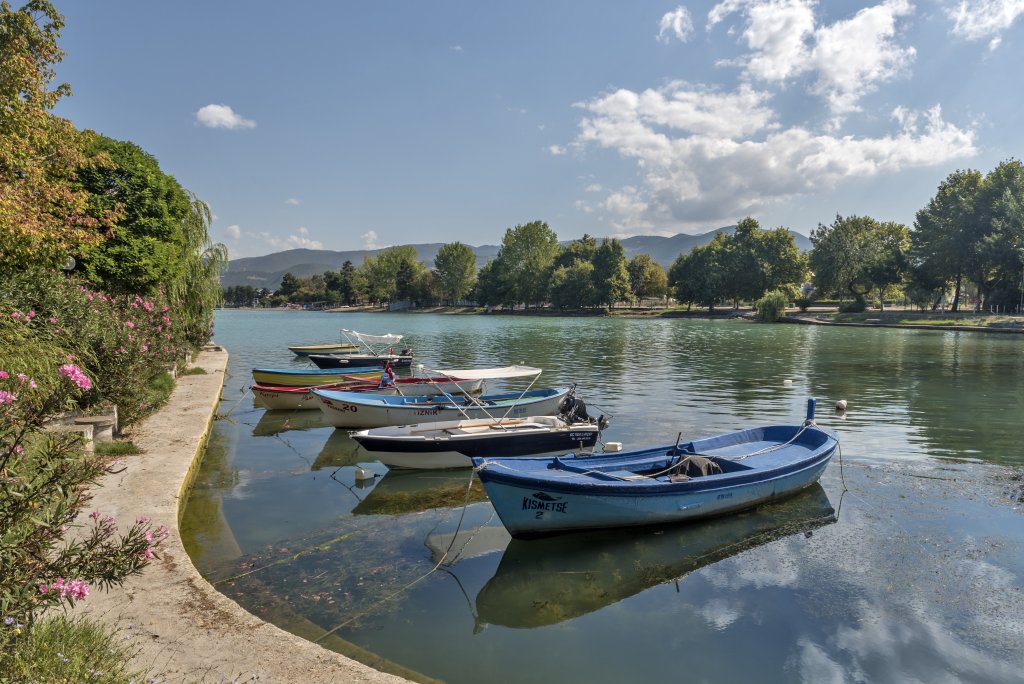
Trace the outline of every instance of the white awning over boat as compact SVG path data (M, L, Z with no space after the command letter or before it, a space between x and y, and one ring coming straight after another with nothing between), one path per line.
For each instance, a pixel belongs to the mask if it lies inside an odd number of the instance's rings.
M403 335L394 334L376 335L364 334L353 330L345 329L341 331L346 335L367 343L380 344L388 345L396 343L402 339Z
M518 365L502 367L481 369L435 369L423 368L424 372L443 375L455 378L468 380L487 379L495 379L538 376L542 371L540 368Z

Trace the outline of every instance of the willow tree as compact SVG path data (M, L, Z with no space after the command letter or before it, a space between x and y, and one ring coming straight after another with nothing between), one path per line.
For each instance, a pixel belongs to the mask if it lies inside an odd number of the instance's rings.
M207 342L212 335L214 310L221 301L220 275L228 261L228 251L226 245L211 242L209 231L212 215L208 205L190 193L190 209L182 221L182 242L179 253L180 267L177 277L168 284L168 295L177 308L177 319L184 328L185 339L190 343L197 346Z

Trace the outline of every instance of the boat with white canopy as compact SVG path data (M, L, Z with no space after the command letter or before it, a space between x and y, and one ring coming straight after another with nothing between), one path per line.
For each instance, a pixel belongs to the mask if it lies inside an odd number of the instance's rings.
M365 353L323 354L308 354L309 360L320 369L344 368L350 366L379 365L377 366L407 367L411 365L413 357L411 348L406 347L398 354L394 354L394 348L403 339L403 335L389 333L382 335L367 334L348 329L341 329L342 334L353 344L361 344Z

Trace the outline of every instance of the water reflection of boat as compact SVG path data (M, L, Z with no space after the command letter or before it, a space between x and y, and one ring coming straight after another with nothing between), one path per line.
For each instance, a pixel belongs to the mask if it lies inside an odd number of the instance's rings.
M467 488L469 492L468 503L487 500L479 481L473 479L471 470L455 471L408 471L390 471L378 482L374 488L351 512L355 515L397 515L425 511L433 508L456 507L467 503Z
M324 419L323 412L297 411L276 411L266 410L253 428L252 435L257 436L269 436L291 430L305 430L331 427Z
M318 470L352 465L374 459L351 438L347 431L339 430L334 430L330 435L314 460L311 470ZM323 416L322 412L315 412L311 415ZM311 412L302 412L306 414Z
M648 530L626 529L592 532L525 541L513 539L507 546L495 573L475 598L478 621L515 628L531 628L561 622L601 609L658 584L668 582L720 560L793 534L806 533L836 521L835 512L821 486L817 483L795 497L760 507L744 514L699 523Z

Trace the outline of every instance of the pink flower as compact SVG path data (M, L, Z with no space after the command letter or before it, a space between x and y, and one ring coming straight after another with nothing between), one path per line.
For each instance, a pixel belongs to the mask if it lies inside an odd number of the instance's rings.
M30 379L29 382L29 387L32 389L36 389L37 387L37 385L35 381Z
M131 329L135 327L135 325L133 321L130 320L126 322L125 326Z
M17 377L20 383L24 383L28 378L26 374L22 373L17 373Z
M14 394L0 389L0 405L12 404L17 400L17 396Z
M21 317L21 313L18 311L14 311L11 315L14 319L18 319Z
M151 531L147 531L144 536L145 540L150 543L153 541L153 532Z
M143 352L147 352L149 348L148 345L143 344L141 349Z
M7 379L10 377L8 373L6 371L0 370L0 379Z
M45 594L49 593L49 586L45 584L40 584L38 588L41 594Z
M36 312L34 310L30 310L27 315L27 319L32 319L36 316Z
M92 386L92 382L84 372L74 364L64 364L57 370L61 375L69 379L82 390L89 390Z
M145 551L142 556L144 558L148 560L153 558L155 554L154 555L154 551L152 547L147 547Z
M75 600L81 600L88 596L90 592L89 586L84 580L76 579L66 585L67 593L69 595Z
M89 518L94 520L98 519L101 514L99 511L93 511L89 514Z
M147 516L139 516L136 520L136 524L148 524L151 522L151 518Z
M87 299L90 301L94 301L94 297L91 293L87 295Z
M51 324L55 324L57 323L57 319L54 317L52 316L48 318L48 322Z

